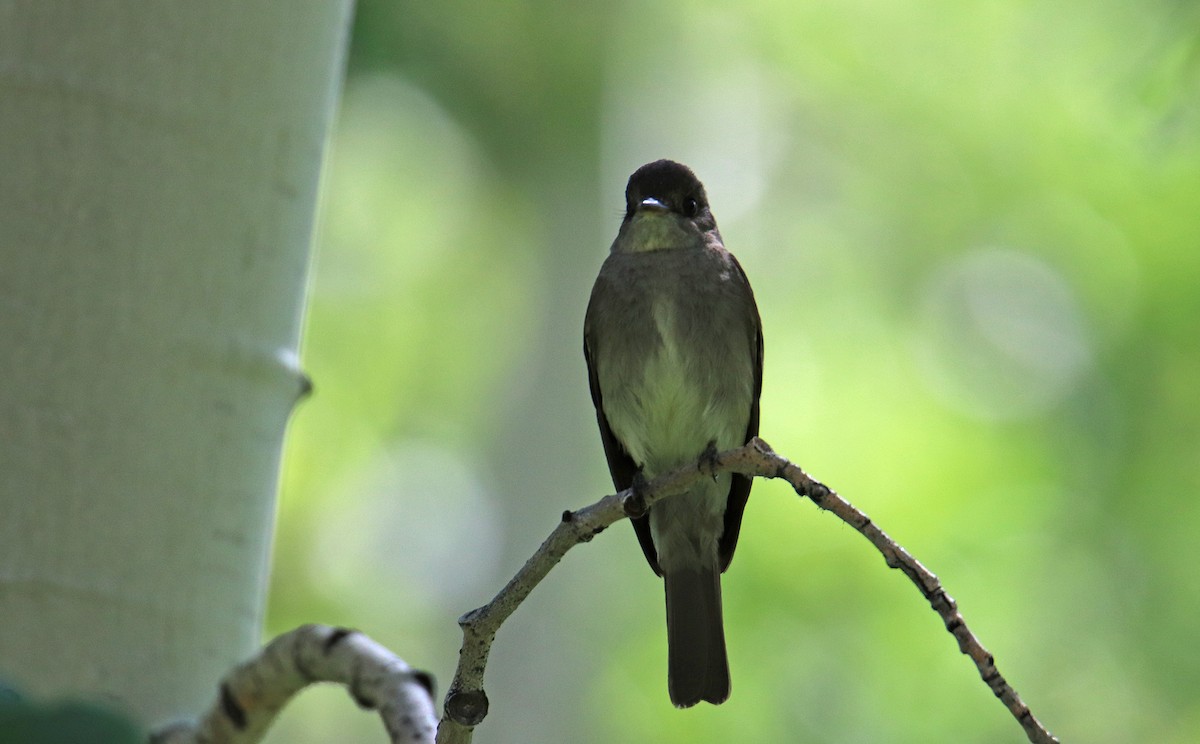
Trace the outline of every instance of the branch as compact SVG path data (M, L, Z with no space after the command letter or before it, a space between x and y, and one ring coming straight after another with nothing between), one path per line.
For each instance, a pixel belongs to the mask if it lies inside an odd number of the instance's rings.
M150 744L253 744L259 741L284 705L299 691L316 682L334 682L346 685L352 698L362 708L378 710L393 744L432 744L434 737L433 679L428 673L413 669L377 642L356 631L319 625L304 625L271 641L257 656L234 669L221 682L218 698L200 721L170 724L151 735Z
M464 634L459 663L444 704L444 715L437 731L437 744L468 744L474 728L487 715L488 701L482 685L489 652L497 630L570 548L588 540L625 516L639 516L660 499L682 493L704 478L728 471L754 477L779 478L788 482L799 495L809 498L820 508L830 512L862 534L882 554L889 567L900 569L916 586L958 642L960 651L974 662L984 683L1004 704L1034 744L1059 744L1057 740L1036 718L996 668L993 657L968 628L955 603L935 576L856 508L777 453L758 437L743 447L717 454L660 476L639 489L630 489L610 496L575 512L563 512L562 520L522 568L488 604L467 613L458 620Z

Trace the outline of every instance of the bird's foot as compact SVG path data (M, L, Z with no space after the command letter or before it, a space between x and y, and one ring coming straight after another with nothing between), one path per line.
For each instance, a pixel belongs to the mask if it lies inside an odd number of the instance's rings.
M635 519L645 516L648 510L645 502L644 493L648 482L642 472L638 471L633 477L630 487L622 500L622 507L627 517Z
M709 441L705 448L699 456L697 464L698 470L711 476L715 482L717 475L716 469L719 465L719 454L715 439Z

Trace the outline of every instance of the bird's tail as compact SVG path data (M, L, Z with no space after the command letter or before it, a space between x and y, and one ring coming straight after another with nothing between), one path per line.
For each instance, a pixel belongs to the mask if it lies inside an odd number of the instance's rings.
M699 568L691 566L664 571L668 643L668 683L671 700L676 707L690 707L703 700L716 705L724 702L730 695L730 682L723 629L720 576L714 561L713 565Z

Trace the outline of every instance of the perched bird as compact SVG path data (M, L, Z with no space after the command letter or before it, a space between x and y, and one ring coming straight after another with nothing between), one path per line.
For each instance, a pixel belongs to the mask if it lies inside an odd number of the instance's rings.
M612 480L619 491L699 458L702 454L741 446L758 433L763 351L760 318L749 282L739 263L724 247L702 184L686 165L660 159L635 170L626 187L624 220L594 284L586 314L583 340L591 393ZM746 476L725 474L701 482L690 491L656 503L644 516L631 520L650 567L664 578L668 637L668 686L672 704L685 708L704 700L717 705L729 698L730 684L723 628L720 576L732 559L752 480Z

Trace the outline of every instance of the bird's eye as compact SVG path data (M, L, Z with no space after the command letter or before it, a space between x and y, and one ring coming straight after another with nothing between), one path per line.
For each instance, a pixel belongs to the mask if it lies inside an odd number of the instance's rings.
M683 201L682 206L684 214L688 217L695 217L699 211L699 203L695 198L689 197Z

